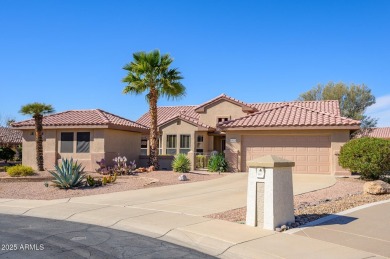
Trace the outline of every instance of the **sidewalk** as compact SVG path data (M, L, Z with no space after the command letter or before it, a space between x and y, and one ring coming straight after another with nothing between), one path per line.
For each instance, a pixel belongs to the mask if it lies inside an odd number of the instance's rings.
M206 218L202 216L244 206L246 202L246 174L233 174L225 177L209 181L180 185L176 185L76 198L47 201L0 199L0 213L40 217L86 223L128 231L159 239L192 248L223 258L359 258L376 257L373 253L366 252L332 243L297 235L289 235L224 221ZM327 176L310 177L297 176L298 182L294 182L294 193L306 192L318 188L324 188L334 183L334 178Z
M292 232L293 234L325 241L373 253L390 258L390 200L387 200L365 205L340 213L336 216L330 216L322 220L312 227L303 228L302 230Z

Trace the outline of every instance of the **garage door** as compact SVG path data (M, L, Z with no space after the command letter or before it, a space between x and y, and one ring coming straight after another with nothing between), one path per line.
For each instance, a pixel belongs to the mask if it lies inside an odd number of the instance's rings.
M250 135L246 136L242 136L242 168L248 169L245 162L267 155L276 155L295 162L295 167L293 167L293 173L299 173L326 174L330 174L330 151L331 143L330 136L268 136Z

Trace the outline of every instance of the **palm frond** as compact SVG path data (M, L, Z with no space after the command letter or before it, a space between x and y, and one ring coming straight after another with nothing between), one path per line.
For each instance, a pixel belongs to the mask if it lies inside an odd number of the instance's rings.
M22 106L19 112L24 115L31 115L33 116L47 114L55 112L54 108L50 105L43 103L33 102L35 103L32 103Z

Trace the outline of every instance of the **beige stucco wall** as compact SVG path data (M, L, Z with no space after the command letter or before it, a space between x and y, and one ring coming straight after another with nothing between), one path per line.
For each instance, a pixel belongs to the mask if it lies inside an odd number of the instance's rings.
M118 130L106 129L97 129L85 128L83 129L49 129L43 131L43 142L44 164L44 168L50 170L54 169L54 165L60 163L62 158L67 159L65 158L76 160L84 166L86 171L93 171L99 166L95 163L104 157L109 164L116 155L126 156L130 160L134 160L138 161L140 146L141 134L139 133ZM37 169L36 162L35 139L34 130L23 130L23 152L22 163L25 165L32 166L35 170ZM76 132L90 132L90 153L76 153ZM73 153L61 153L61 132L74 132L74 143Z
M93 171L97 166L96 161L104 157L104 150L105 134L104 129L89 129L57 129L56 131L57 151L57 155L58 159L57 163L60 163L62 159L68 159L72 158L84 166L86 171ZM76 145L77 141L76 140L77 132L90 132L90 153L76 153ZM73 153L61 153L61 132L74 132Z
M179 153L180 145L180 136L181 134L186 135L190 135L190 150L194 150L196 138L195 140L195 133L198 129L198 127L188 123L179 119L178 119L160 127L160 132L162 132L162 154L164 155L166 154L167 140L167 135L177 135L177 143L176 147L177 149L177 153Z
M24 165L31 166L35 170L37 170L36 157L36 146L35 139L34 130L23 130L22 139L22 164ZM53 169L56 162L56 148L57 148L55 139L56 137L56 130L44 130L42 138L43 138L43 148L44 168L49 170Z
M344 175L351 174L348 170L341 168L338 164L338 160L337 155L339 152L342 145L346 143L349 139L349 130L340 129L342 130L286 130L272 131L264 130L250 131L252 130L244 131L230 131L226 132L226 149L230 152L237 153L237 160L233 163L237 165L237 170L239 171L243 170L241 158L242 158L242 149L241 140L243 135L273 135L271 136L280 135L326 135L330 136L331 142L330 154L331 174ZM236 139L236 143L231 143L230 139Z
M117 156L124 156L130 161L135 160L137 164L139 162L139 158L141 142L141 133L125 131L118 130L106 129L104 134L105 136L105 140L104 144L105 150L105 159L109 165L113 164L112 159Z
M199 121L213 127L217 124L217 119L220 117L227 117L230 119L235 119L247 115L246 113L242 111L242 107L232 103L225 100L221 100L217 102L209 105L210 106L205 107L205 113L200 113L200 116Z
M31 166L35 170L37 169L36 158L36 146L35 141L34 130L23 130L22 139L22 164L27 166Z

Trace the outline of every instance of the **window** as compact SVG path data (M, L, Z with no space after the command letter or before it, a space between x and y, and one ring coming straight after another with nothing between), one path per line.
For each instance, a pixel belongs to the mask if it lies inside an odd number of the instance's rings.
M142 138L141 136L141 150L140 154L143 155L147 155L148 139L148 137L147 136L143 136Z
M77 132L77 145L76 152L79 153L89 153L90 151L90 132Z
M72 132L62 132L61 135L61 143L60 152L63 153L73 153L73 143L74 133Z
M167 143L166 154L169 155L174 155L176 154L177 140L177 136L175 135L167 135Z
M220 123L230 120L229 119L228 117L221 117L217 119L217 122Z
M203 137L204 139L203 135L198 135L197 138L196 149L196 153L201 153L202 155L204 150L203 149L204 146L203 141Z
M187 154L190 150L190 135L180 135L180 153L182 153Z

